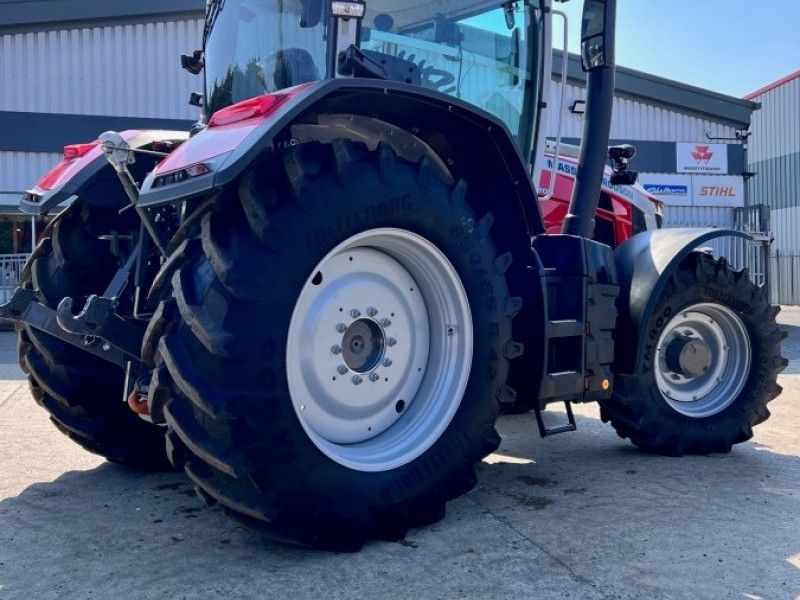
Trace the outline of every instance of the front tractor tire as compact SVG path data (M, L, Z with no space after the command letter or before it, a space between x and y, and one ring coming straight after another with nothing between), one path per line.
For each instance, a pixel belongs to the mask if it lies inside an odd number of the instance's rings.
M144 469L169 469L164 442L165 429L142 420L132 412L124 401L124 373L122 369L25 324L19 328L18 347L20 363L28 378L33 397L50 415L51 420L58 429L85 449L122 465ZM21 279L21 286L39 290L39 300L54 310L64 297L72 297L80 306L91 294L102 294L117 269L117 261L110 251L110 242L101 240L99 236L115 231L127 231L116 210L95 208L76 202L58 217L50 233L43 238L32 255Z
M769 305L765 290L751 283L747 270L734 271L724 259L715 260L708 252L693 252L669 281L645 329L645 346L638 376L622 380L611 399L601 402L601 419L611 423L619 435L645 450L671 456L730 452L733 445L747 441L753 436L753 427L765 421L770 415L767 405L781 393L776 377L789 364L781 357L780 346L785 336L775 321L780 308Z
M477 215L470 207L466 183L447 184L429 159L415 165L400 158L386 145L372 152L362 145L339 142L296 146L268 159L244 176L239 187L222 195L220 208L206 216L196 246L203 248L173 276L174 297L161 307L164 315L174 315L157 345L175 390L165 408L173 459L184 468L206 501L218 501L228 514L280 541L330 550L358 550L367 539L402 539L408 529L432 523L444 517L446 502L469 491L476 483L475 464L498 447L500 439L494 427L509 360L522 351L511 339L511 317L518 302L509 300L505 274L511 257L498 257L491 239L492 215Z

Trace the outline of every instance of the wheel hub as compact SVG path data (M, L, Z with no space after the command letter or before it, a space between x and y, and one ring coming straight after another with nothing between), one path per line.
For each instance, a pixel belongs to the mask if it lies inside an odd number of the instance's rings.
M372 319L358 319L347 328L342 339L343 357L346 366L353 372L362 374L368 373L377 367L383 359L386 342L386 335L383 328Z
M690 336L681 335L675 337L666 348L665 357L667 366L675 373L688 378L694 378L699 377L708 372L712 365L712 354L709 346L702 338L694 338Z

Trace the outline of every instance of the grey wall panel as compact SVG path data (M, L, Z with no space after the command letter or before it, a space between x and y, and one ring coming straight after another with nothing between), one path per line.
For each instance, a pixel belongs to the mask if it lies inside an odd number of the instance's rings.
M773 300L787 304L800 304L800 77L795 77L754 97L763 107L754 114L749 153L749 170L758 173L749 183L750 202L768 204L771 208L771 230L775 237L773 245L771 263Z
M783 155L750 164L749 169L757 174L749 183L750 197L753 203L762 203L778 209L800 206L800 151L789 155Z
M20 198L20 193L31 186L46 172L58 163L61 159L61 154L49 153L9 152L0 151L0 205L18 205Z
M191 12L202 12L204 8L204 0L170 0L166 3L162 0L137 0L137 2L112 2L101 0L3 0L0 4L0 28L17 27L29 28L33 25L42 25L63 22L85 22L90 20L138 17L156 15L163 16Z
M618 65L616 76L616 90L619 95L645 101L649 104L670 107L670 109L695 115L714 121L720 121L732 126L746 128L750 123L751 113L758 105L752 101L729 96L624 67ZM585 86L586 76L581 67L580 58L576 55L570 53L568 64L568 77L579 86ZM553 67L554 76L560 77L562 52L556 50L554 54Z
M707 142L707 133L714 137L729 138L735 137L736 127L724 122L656 105L643 99L634 99L617 94L614 103L611 137L615 139L681 142ZM572 138L581 138L584 116L572 114L569 109L576 100L586 100L586 92L584 87L570 81L566 86L563 104L560 109L564 111L563 117L562 136ZM555 79L550 93L547 130L549 135L555 135L557 128L560 82Z
M148 118L197 119L197 109L187 104L190 92L202 88L202 79L180 69L179 56L199 47L203 21L196 19L184 20L90 27L4 34L0 36L0 111L7 111L97 115L119 115Z
M139 129L156 129L188 131L194 122L190 120L168 119L153 119L109 116L52 114L9 112L0 112L0 131L4 132L0 138L0 150L28 152L60 152L65 145L92 141L102 133L109 130L121 131Z
M771 159L779 156L788 155L800 152L800 77L756 97L761 104L762 108L754 113L752 128L753 133L749 141L749 159L754 163Z

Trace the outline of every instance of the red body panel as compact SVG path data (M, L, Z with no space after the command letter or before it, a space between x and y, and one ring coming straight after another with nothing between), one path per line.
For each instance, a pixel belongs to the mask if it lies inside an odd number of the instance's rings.
M62 161L38 180L33 189L49 191L62 186L88 165L102 155L102 150L98 141L90 143L68 146L64 149L64 157ZM137 136L140 132L136 130L121 131L121 137L127 141Z
M552 161L543 171L539 182L540 204L547 233L555 234L561 232L562 225L568 213L570 201L575 182L574 172L577 167L577 160L564 156L560 157L553 196L549 199L544 199L550 187ZM607 168L602 190L609 197L611 208L601 206L597 211L597 219L610 223L614 232L614 246L620 245L634 235L633 221L634 211L632 203L619 190L611 186L608 180L612 171ZM657 199L638 187L628 186L628 192L639 195L650 202L657 203ZM548 157L551 162L553 157Z
M216 112L211 118L207 128L197 134L187 143L182 145L161 162L154 171L157 177L183 170L190 166L206 162L235 150L259 126L290 100L314 86L315 82L288 89L276 94L261 96L233 105Z

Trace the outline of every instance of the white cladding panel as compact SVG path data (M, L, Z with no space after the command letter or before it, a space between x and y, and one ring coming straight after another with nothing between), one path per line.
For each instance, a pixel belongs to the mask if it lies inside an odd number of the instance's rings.
M752 164L779 157L800 153L800 77L786 83L753 98L754 101L761 103L762 107L753 113L751 129L753 133L749 141L748 159Z
M18 205L20 200L20 193L33 185L42 175L48 171L60 161L62 155L49 153L15 152L8 152L2 151L0 155L0 205Z
M714 137L735 137L735 128L721 123L627 97L617 96L614 101L614 108L611 135L613 139L677 142L701 142L707 140L707 133ZM580 115L571 114L570 108L576 100L586 100L586 89L572 81L568 81L564 92L562 138L581 138L584 118ZM548 135L555 136L557 128L560 82L556 77L551 88L548 116Z
M180 55L189 53L199 46L203 21L196 19L150 23L143 23L4 34L0 38L0 110L7 111L161 118L197 119L197 109L188 105L189 93L202 89L202 78L188 73L180 68Z

